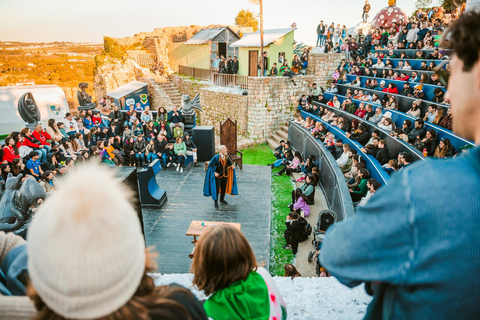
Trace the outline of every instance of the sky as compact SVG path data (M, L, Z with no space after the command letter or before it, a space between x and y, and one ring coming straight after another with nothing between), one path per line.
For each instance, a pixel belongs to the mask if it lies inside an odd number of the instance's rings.
M258 12L260 6L249 4L249 0L184 0L180 1L164 0L0 0L0 41L46 42L59 41L88 42L103 42L103 36L121 37L130 36L141 31L149 32L156 28L171 26L222 24L234 24L234 18L242 8ZM344 24L348 27L354 26L361 21L362 9L364 4L364 0L264 0L264 29L289 27L294 21L297 25L295 40L311 45L315 45L316 37L316 27L320 20ZM388 0L371 0L370 21L381 8L388 6ZM409 15L413 12L415 0L398 0L397 4Z

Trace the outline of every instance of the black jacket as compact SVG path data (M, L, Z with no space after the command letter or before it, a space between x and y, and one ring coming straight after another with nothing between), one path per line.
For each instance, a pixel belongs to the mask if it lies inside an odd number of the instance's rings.
M194 140L190 137L187 141L186 138L184 142L186 146L188 151L190 151L197 148L193 141Z
M410 143L414 143L418 135L419 137L420 135L420 139L422 139L425 137L426 133L425 129L422 127L423 128L415 129L417 128L412 129L412 131L411 132L407 134Z
M349 138L358 142L363 146L365 146L370 139L371 134L366 130L361 133L353 133Z
M383 165L389 161L388 150L387 148L381 148L383 149L378 149L378 151L376 155L376 159L380 162L381 165Z
M173 113L173 110L168 113L168 119L170 123L177 123L185 121L180 111L178 110L177 109L178 117L176 114L174 117Z
M157 139L154 144L155 152L156 154L161 153L163 154L165 150L166 144L167 146L167 141L164 139L163 139L160 141Z

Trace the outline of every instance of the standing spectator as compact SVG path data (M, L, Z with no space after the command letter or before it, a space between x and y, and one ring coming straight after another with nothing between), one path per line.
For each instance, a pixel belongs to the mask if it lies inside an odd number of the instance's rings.
M237 58L237 56L234 56L233 62L232 69L233 74L238 74L239 68L239 62Z
M324 46L325 41L323 37L324 37L325 30L325 26L322 20L318 26L317 27L317 40L316 45L317 47L321 46L320 47Z

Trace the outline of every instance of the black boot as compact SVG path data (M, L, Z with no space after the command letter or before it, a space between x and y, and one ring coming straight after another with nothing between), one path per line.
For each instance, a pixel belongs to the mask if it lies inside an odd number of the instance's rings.
M215 206L215 208L219 208L218 201L216 200L214 200Z
M228 202L223 199L221 199L220 202L221 203L225 205L228 205Z

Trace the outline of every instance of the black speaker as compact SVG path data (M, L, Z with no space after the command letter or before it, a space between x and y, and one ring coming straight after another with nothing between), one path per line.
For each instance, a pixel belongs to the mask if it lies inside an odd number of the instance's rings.
M193 140L197 148L197 153L198 161L201 162L210 161L215 154L215 135L214 126L195 126L193 129Z
M157 173L161 170L160 164L160 160L156 159L155 161L150 164L146 167L137 170L139 191L140 191L140 202L142 206L152 206L159 207L166 201L167 197L166 191L159 187L156 181L156 177Z

